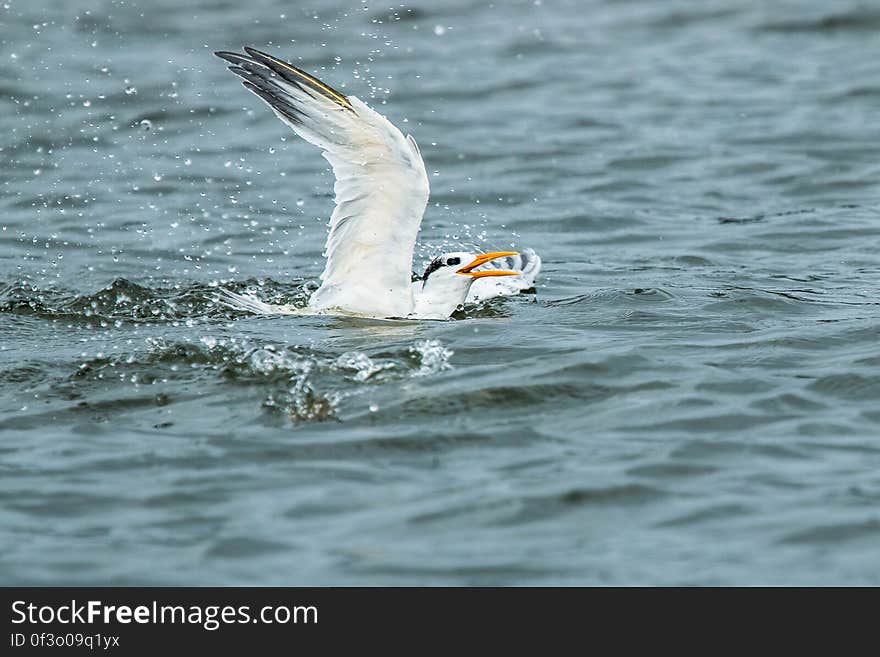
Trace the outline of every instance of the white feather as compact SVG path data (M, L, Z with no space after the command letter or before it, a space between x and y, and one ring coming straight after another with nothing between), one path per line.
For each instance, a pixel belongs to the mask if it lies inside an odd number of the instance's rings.
M503 259L495 260L474 270L489 269L510 270L519 272L520 276L486 277L475 280L471 286L466 300L469 304L500 296L516 295L533 288L542 263L541 259L533 249L525 248L518 256L509 256Z
M410 283L414 247L429 195L429 185L424 163L414 138L404 135L389 121L354 96L347 98L287 63L248 47L247 54L216 53L234 65L229 68L245 80L245 86L264 100L286 124L305 140L321 148L334 173L335 208L331 217L325 249L326 264L321 276L322 284L309 300L309 306L315 309L381 317L405 317L414 309Z
M251 295L236 293L226 289L221 288L216 299L219 304L232 309L249 312L255 314L271 315L278 314L298 314L296 307L291 305L279 305L266 303Z
M358 115L350 127L350 134L357 144L356 149L348 144L324 151L324 156L332 165L337 180L334 187L336 207L331 218L325 253L327 261L321 277L323 283L310 300L310 305L323 309L334 308L386 317L405 317L412 311L413 301L409 293L414 245L429 195L428 179L418 147L411 136L404 138L398 129L353 96L351 102Z

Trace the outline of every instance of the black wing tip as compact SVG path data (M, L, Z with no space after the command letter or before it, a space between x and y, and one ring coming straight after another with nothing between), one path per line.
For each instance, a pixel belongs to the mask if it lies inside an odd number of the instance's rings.
M260 98L274 111L293 124L301 124L302 122L295 108L269 91L246 79L242 81L242 85Z
M251 46L243 46L243 50L249 55L256 57L262 56L265 57L271 57L271 56Z
M278 58L248 45L246 45L241 47L245 54L233 51L218 50L213 52L213 54L224 59L224 55L228 55L240 58L243 57L248 56L256 58L261 57L276 59Z
M214 51L216 56L238 67L250 70L250 65L266 70L288 82L302 89L306 87L332 101L344 109L354 112L351 102L345 95L318 79L290 63L247 45L242 47L246 54L227 51Z
M254 63L259 63L259 58L253 53L258 53L260 52L246 45L243 49L245 53L230 51L219 50L213 52L214 55L228 62L236 64L246 61Z
M229 51L214 51L213 54L217 57L223 59L227 61L231 61L237 59L241 59L242 55L238 53L233 52Z
M354 111L350 101L345 95L314 76L291 63L275 56L261 51L251 46L243 46L244 51L257 63L265 66L284 79L300 86L304 85L350 111Z

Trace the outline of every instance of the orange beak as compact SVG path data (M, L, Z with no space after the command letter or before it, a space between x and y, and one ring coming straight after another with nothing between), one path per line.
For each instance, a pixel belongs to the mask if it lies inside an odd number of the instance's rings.
M476 272L471 271L481 265L498 258L518 255L518 252L492 252L478 255L473 262L468 265L457 270L456 273L469 276L475 279L478 278L493 276L502 276L519 275L519 272L508 270L487 270Z

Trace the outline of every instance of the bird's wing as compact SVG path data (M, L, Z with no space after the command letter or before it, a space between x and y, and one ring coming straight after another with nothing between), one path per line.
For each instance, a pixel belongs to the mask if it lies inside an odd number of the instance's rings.
M542 260L532 248L526 248L518 255L495 260L474 270L487 269L506 269L518 272L520 276L490 277L477 278L471 286L466 301L470 303L482 301L493 297L517 294L533 290L536 279L541 269Z
M220 305L231 309L258 315L295 314L302 314L299 309L292 305L280 305L267 303L250 294L241 294L233 292L224 288L219 288L216 300Z
M355 97L347 97L292 65L265 53L246 47L245 54L219 52L215 54L230 63L229 69L243 79L244 86L264 100L284 122L306 141L321 148L335 175L335 208L330 220L325 252L326 260L321 286L310 299L310 306L385 317L405 317L412 309L411 278L413 249L429 194L428 177L418 148L412 136L404 136L393 124Z

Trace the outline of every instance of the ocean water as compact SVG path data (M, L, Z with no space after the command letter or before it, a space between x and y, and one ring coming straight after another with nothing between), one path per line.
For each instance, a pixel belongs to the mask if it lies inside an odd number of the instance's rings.
M387 2L2 1L0 8L0 584L195 584L199 585L880 584L880 57L880 9L866 2L669 1ZM291 133L210 54L248 44L272 52L371 104L419 141L433 188L418 247L417 268L442 250L536 248L545 262L536 293L467 308L448 322L386 322L324 317L253 317L221 308L213 298L220 285L275 301L302 302L315 286L332 198L332 175L318 152Z

